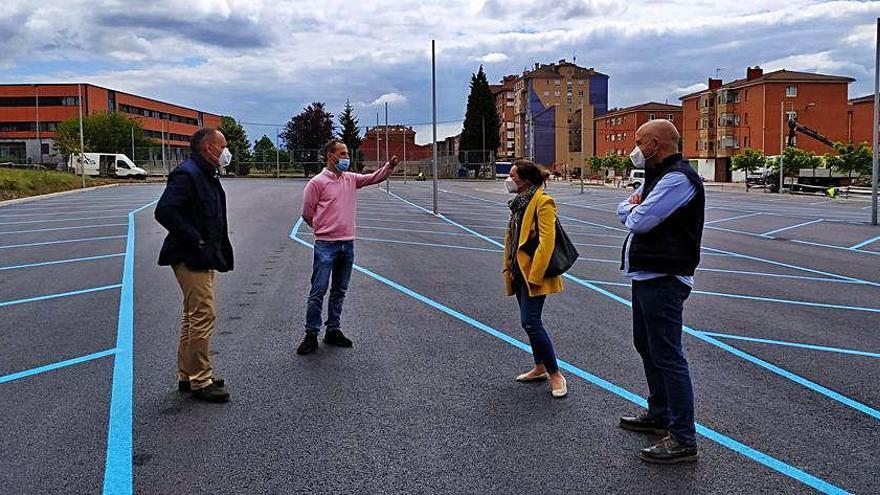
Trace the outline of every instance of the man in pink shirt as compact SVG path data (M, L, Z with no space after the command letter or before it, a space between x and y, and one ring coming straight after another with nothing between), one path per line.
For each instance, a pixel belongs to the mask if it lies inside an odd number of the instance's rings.
M354 257L354 249L357 190L363 187L380 183L392 174L398 162L396 156L374 173L365 175L347 172L350 162L348 148L341 140L333 139L325 146L326 167L308 183L304 191L302 211L302 218L312 229L315 235L313 269L310 292L307 304L305 337L296 352L301 355L310 354L318 349L317 337L321 327L323 301L329 285L330 292L324 344L342 347L352 347L352 342L340 331L340 318L344 299L350 280Z

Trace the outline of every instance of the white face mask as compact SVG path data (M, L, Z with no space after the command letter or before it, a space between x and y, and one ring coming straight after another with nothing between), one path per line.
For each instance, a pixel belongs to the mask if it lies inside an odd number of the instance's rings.
M505 186L508 192L509 193L513 194L514 193L518 193L519 191L519 187L515 181L510 177L508 177L505 181Z
M646 160L643 153L638 145L631 151L629 157L635 168L640 169L646 168L645 167Z
M232 159L232 154L225 146L218 160L219 162L219 166L221 169L227 167L231 163Z

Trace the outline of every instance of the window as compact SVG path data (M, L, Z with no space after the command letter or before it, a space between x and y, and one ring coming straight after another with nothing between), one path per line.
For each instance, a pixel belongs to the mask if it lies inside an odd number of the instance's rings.
M648 120L650 121L655 120L655 115L654 113L650 113L649 115L648 113Z
M668 113L666 118L668 119L666 120L673 121L674 119L674 114L670 113Z
M514 129L515 125L513 122L507 122L506 124L506 128L509 129Z
M739 148L738 138L730 136L725 136L719 140L719 147L728 149L735 148Z
M744 124L748 125L748 113L745 113L744 116Z
M748 148L750 144L750 141L749 136L744 136L743 141L743 146L746 148Z
M616 139L616 135L614 134L611 135L611 140L612 142L616 140L615 137Z
M50 152L50 148L48 143L45 143L41 144L41 154L44 155L48 155Z
M786 97L796 97L797 95L797 86L790 86L786 87Z
M554 95L555 97L559 97L560 95L560 91L556 90L558 91L554 91Z
M749 90L747 89L745 90L744 91L744 97L746 102L750 101L749 100Z
M556 86L561 86L561 81L557 79L558 80L554 80L555 87Z
M584 95L584 91L579 89L578 94L579 97L583 97Z
M514 102L510 100L509 99L506 103L506 106L511 107L515 106L514 105Z
M571 105L573 104L573 100L571 95L568 95L567 98L567 104ZM569 110L571 113L571 108Z
M792 120L796 120L797 116L797 112L795 111L787 111L786 114L786 120L788 121Z
M127 170L131 168L125 163L126 162L119 160L121 161L117 161L116 165L118 169L119 168L126 169Z
M512 131L508 131L507 134L507 138L514 138L514 132Z
M549 96L550 94L551 93L547 90L546 89L543 93L543 96Z
M507 144L507 148L509 149L513 149L514 147L514 142L510 141L508 141Z
M621 125L623 122L621 117L617 117L616 122L617 125Z

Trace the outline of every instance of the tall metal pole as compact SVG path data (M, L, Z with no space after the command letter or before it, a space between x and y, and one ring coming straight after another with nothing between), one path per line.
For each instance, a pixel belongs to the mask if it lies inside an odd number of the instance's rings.
M379 112L377 112L376 121L376 126L374 132L376 144L376 168L379 168L380 159L379 142L378 144L379 134L379 127L380 123L379 118Z
M873 150L872 167L872 225L878 225L878 126L880 126L880 117L878 117L878 109L880 109L880 18L877 18L877 25L876 51L875 62L875 88L873 114L873 137L872 146Z
M779 178L780 176L779 194L782 195L783 193L784 175L783 168L784 170L784 161L783 156L785 148L783 139L784 137L784 101L782 101L780 107L781 114L780 141L780 151L781 149L779 160Z
M439 215L438 200L438 161L437 150L437 116L436 93L436 66L435 39L431 41L432 60L432 120L433 158L433 211L435 215Z
M135 147L134 130L134 126L132 126L131 129L131 134L132 154L131 159L134 164L135 161Z
M36 133L38 144L38 157L39 155L38 163L42 164L43 155L42 150L42 144L40 130L39 102L39 86L34 84L35 88L35 94L36 116Z
M386 162L390 162L389 149L389 134L388 111L388 102L386 101L384 105L385 109L385 156ZM390 188L390 175L386 180L385 184L386 192L388 192Z
M402 162L403 164L404 180L404 184L408 183L407 182L406 156L406 143L408 135L408 129L406 125L403 126L404 131L403 146L403 158Z
M533 115L530 110L528 118L529 120L529 151L530 161L534 162L534 120Z
M581 96L581 158L580 177L581 187L580 194L584 194L584 176L586 168L586 161L585 138L585 127L584 125L585 121L584 96Z
M83 107L82 90L81 83L78 87L79 118L80 147L80 156L81 178L81 186L85 189L85 168L84 145L83 115Z
M481 161L485 163L486 156L486 152L485 125L485 117L483 114L481 117L482 145L481 148Z
M280 150L279 135L279 131L276 127L276 178L280 178Z

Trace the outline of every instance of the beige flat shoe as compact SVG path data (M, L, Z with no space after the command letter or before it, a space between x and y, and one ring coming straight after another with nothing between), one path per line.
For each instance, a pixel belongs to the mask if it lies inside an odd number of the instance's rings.
M528 373L524 373L516 377L516 381L523 383L533 382L547 380L549 377L549 373L545 372L538 375L531 375Z
M551 387L551 394L553 398L562 398L567 396L567 382L563 376L562 386L558 388L552 389Z

